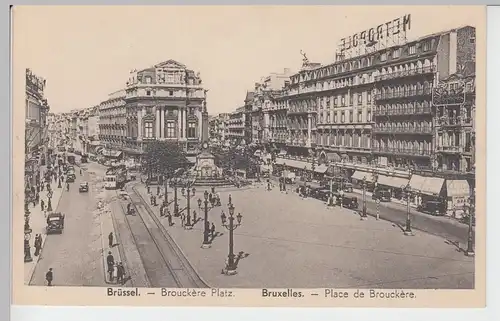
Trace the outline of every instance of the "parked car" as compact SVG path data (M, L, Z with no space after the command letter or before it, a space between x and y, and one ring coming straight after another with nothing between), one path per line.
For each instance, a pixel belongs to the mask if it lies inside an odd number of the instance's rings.
M73 183L75 181L76 177L77 176L73 173L68 173L70 174L67 174L66 182L71 183Z
M55 233L62 234L64 227L64 221L65 215L59 212L54 212L56 213L51 213L47 215L47 221L46 219L47 224L46 229L46 234L51 234Z
M330 192L329 188L325 187L317 187L319 188L315 188L311 189L310 194L311 197L327 202Z
M338 194L334 194L334 195L336 198L336 205L339 206L341 205L341 201L343 207L351 209L356 209L360 206L359 205L357 197L353 196L347 196Z
M386 190L378 189L374 191L372 195L372 199L377 200L377 199L381 201L382 202L390 202L391 200L391 195L390 191Z
M89 191L89 187L88 182L82 182L79 187L79 192L87 192Z
M417 207L417 211L430 214L432 215L439 216L445 215L445 207L444 203L437 201L424 201L422 204Z

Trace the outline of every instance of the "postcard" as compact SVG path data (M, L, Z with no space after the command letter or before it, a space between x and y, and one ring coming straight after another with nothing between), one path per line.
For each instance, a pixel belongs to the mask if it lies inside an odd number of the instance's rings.
M13 137L13 303L22 305L352 307L485 307L485 85L486 9L482 6L41 6L14 6L12 10Z

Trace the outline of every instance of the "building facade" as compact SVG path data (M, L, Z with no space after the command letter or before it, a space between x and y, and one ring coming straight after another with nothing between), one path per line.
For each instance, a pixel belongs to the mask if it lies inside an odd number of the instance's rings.
M247 143L246 138L246 132L247 132L245 124L246 124L246 119L245 106L243 106L238 108L233 112L229 114L227 122L227 138L231 145L238 145Z
M115 151L123 151L127 157L138 159L144 152L149 142L156 140L177 142L188 155L197 155L201 141L208 139L208 114L206 108L206 91L202 86L200 75L179 62L172 60L167 61L139 71L133 70L124 89L114 94L107 100L100 105L100 137L102 145L108 146Z
M218 145L223 145L227 139L226 135L227 131L227 124L229 117L229 113L221 113L209 119L209 134L211 143Z

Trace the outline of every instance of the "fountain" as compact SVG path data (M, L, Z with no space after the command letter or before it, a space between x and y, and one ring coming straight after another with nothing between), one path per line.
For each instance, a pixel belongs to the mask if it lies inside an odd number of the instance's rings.
M229 186L234 184L223 176L222 170L215 165L215 156L209 152L208 147L208 143L204 142L202 146L202 152L196 156L196 164L192 170L194 175L196 178L194 184L196 186L205 186L216 187Z

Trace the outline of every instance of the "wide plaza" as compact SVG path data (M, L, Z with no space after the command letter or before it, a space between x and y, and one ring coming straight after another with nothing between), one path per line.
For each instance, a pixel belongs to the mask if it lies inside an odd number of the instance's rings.
M371 217L362 221L359 215L351 210L338 208L327 208L325 204L315 199L303 199L293 192L283 193L276 187L268 192L262 184L249 188L240 189L234 188L217 190L224 206L209 210L209 221L215 223L216 232L223 233L214 238L211 249L200 248L203 238L203 221L198 221L192 230L182 228L179 219L174 219L175 225L169 227L166 218L161 219L170 234L201 276L212 286L254 288L270 287L321 288L326 287L349 288L365 287L378 288L474 288L474 259L466 256L457 248L442 238L417 231L411 236L405 236L399 226ZM234 232L234 251L237 256L241 251L241 258L238 263L238 274L231 276L220 274L228 255L228 232L221 224L221 211L228 215L227 202L230 194L235 208L235 215L240 212L243 217L241 225ZM203 197L204 189L197 189L197 195L191 200L191 208L196 211L198 217L203 217L203 209L198 208L197 199ZM147 200L146 187L137 184L137 190ZM179 192L179 200L181 209L187 204ZM159 207L152 207L158 216ZM173 195L170 189L169 198Z

